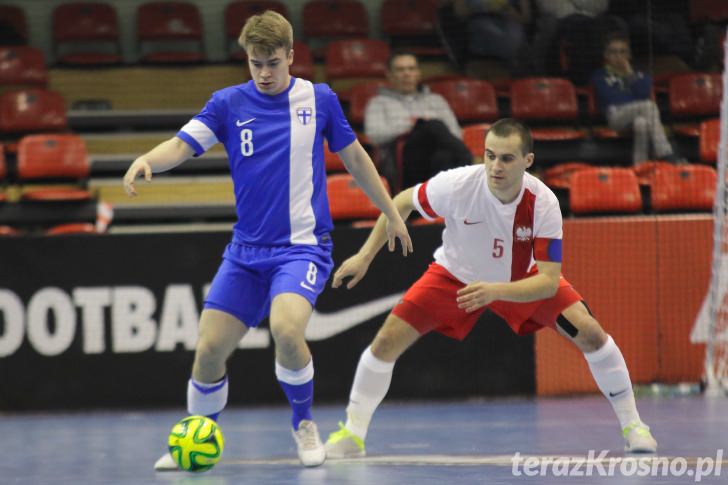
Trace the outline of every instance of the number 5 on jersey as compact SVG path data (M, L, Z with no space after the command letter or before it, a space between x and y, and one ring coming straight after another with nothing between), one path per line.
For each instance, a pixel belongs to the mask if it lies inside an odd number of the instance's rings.
M240 135L241 141L240 149L243 156L249 156L253 155L254 151L253 140L253 134L251 129L246 128L241 131Z

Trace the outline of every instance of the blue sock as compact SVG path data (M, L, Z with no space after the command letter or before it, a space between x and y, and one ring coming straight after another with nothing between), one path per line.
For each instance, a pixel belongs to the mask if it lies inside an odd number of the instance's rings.
M293 411L292 418L292 426L294 430L297 430L301 420L312 420L311 410L313 401L313 364L311 359L305 368L298 370L290 370L280 366L276 361L276 375L280 385L287 397Z

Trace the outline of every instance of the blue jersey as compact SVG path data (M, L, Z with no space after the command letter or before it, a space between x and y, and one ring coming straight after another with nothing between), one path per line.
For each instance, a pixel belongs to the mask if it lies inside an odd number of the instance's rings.
M351 144L356 138L343 113L336 94L325 84L314 84L306 80L291 77L290 85L285 91L273 96L259 92L252 81L215 92L202 110L176 134L192 147L197 157L218 142L223 143L228 155L233 182L238 220L234 227L234 240L239 243L258 246L315 245L328 241L328 234L333 228L327 198L323 143L325 137L331 151L337 152Z

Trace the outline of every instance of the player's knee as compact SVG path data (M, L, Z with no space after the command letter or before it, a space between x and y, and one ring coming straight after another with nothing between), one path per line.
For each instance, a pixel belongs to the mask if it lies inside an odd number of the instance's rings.
M275 325L271 324L271 334L278 349L283 350L296 347L300 342L304 338L301 331L294 325L291 325L282 323Z
M223 346L211 340L200 338L197 343L195 360L200 364L205 365L214 362L223 361L228 357L224 354L224 350Z
M580 323L579 337L577 340L577 344L583 352L592 352L601 348L607 341L607 335L596 319L589 315L583 316Z

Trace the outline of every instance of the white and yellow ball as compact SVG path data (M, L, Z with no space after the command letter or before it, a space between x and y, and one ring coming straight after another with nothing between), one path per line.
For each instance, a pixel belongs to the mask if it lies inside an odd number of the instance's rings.
M201 472L209 470L220 460L224 447L224 436L215 421L204 416L195 415L183 419L173 426L168 438L168 447L171 455L181 470L193 472Z

